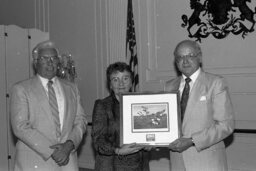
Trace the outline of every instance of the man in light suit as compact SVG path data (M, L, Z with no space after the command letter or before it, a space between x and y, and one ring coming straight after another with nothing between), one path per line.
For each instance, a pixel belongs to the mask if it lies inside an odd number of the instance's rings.
M182 100L182 94L186 86L185 79L189 77L188 85L189 89L188 94L189 97L184 110L184 115L181 126L181 137L176 140L169 145L170 151L170 161L171 171L227 171L227 163L225 147L223 140L233 132L234 126L234 116L231 102L228 90L227 84L223 77L205 72L201 69L202 59L202 54L200 46L194 41L188 40L184 40L177 45L174 52L176 66L182 75L172 80L168 81L165 85L165 91L179 91ZM181 106L185 106L182 103Z
M53 42L49 41L39 43L33 51L33 63L36 74L35 76L27 80L22 81L15 84L12 89L10 110L11 114L11 123L13 131L18 139L16 146L15 165L15 171L78 171L78 166L76 150L81 141L86 129L87 122L85 118L85 114L80 102L80 97L78 89L76 85L68 81L57 78L56 74L59 61L58 52ZM48 80L50 80L55 93L55 103L57 107L56 112L56 120L53 114L49 94Z

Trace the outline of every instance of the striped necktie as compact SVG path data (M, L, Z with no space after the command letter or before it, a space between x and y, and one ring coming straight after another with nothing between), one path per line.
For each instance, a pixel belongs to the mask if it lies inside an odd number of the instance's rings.
M52 87L53 81L51 80L49 80L47 86L48 84L48 91L49 103L52 113L52 115L56 129L56 134L57 138L59 138L61 134L60 124L59 113L57 100L55 92L53 86Z
M182 94L180 105L181 105L181 123L183 120L186 108L187 102L189 97L190 87L189 83L191 80L188 76L185 80L186 84L185 82L185 86Z

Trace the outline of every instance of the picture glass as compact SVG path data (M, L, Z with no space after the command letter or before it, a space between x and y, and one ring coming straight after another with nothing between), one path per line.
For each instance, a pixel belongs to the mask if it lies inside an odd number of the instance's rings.
M125 94L121 95L121 110L120 139L121 145L124 144L134 143L154 145L159 146L166 146L173 141L179 137L179 126L180 121L178 113L178 93L137 93Z
M132 128L132 132L150 132L155 131L153 132L162 131L169 131L169 125L168 118L169 116L168 103L140 103L136 104L132 104L131 106L132 122L133 126Z

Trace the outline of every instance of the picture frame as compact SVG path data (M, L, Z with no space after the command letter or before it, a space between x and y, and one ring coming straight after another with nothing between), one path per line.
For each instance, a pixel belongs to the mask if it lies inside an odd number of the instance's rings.
M121 110L120 123L120 145L134 143L145 145L160 146L167 146L176 139L180 137L180 130L179 99L179 92L164 92L150 93L146 93L126 93L120 95L120 106Z

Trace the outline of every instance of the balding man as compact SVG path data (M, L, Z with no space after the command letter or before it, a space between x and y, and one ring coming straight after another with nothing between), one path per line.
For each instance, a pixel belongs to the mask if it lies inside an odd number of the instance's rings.
M181 73L181 76L167 82L165 86L165 91L179 91L181 100L180 105L182 127L181 128L181 137L170 144L169 147L171 151L170 161L172 171L227 171L227 163L225 147L223 140L233 132L234 126L234 116L227 85L223 77L216 75L204 72L201 67L202 61L202 54L201 49L197 42L189 40L184 40L177 45L174 52L175 62L178 69Z
M13 131L18 139L16 146L15 171L78 171L78 167L76 150L82 139L87 124L84 111L80 103L80 96L76 85L68 81L57 78L56 74L59 61L58 52L53 42L49 41L45 41L38 44L33 51L33 64L36 75L30 79L19 82L14 85L12 89L10 112L11 112L11 123Z

